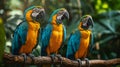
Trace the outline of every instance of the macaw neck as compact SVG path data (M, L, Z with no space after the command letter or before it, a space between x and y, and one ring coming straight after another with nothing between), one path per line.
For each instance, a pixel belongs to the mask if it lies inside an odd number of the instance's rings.
M26 19L29 26L29 28L33 29L36 28L34 29L39 29L40 27L40 23L36 21L33 20L31 16L32 10L29 10L26 14Z
M78 27L79 30L84 30L82 27L82 23L81 21Z
M33 23L35 22L29 22L28 25L29 25L29 29L34 30L39 30L40 28L40 24L37 22Z
M52 18L51 24L56 25L61 25L56 23L58 22L56 20L57 15L54 15Z
M26 13L25 18L28 22L29 22L33 21L31 16L32 12L32 10L30 10Z

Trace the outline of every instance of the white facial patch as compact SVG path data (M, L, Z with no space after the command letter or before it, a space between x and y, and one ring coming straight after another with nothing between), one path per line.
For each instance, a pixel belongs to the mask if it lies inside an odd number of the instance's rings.
M32 13L32 16L35 17L40 13Z
M56 17L58 18L56 19L61 20L62 16L62 15Z

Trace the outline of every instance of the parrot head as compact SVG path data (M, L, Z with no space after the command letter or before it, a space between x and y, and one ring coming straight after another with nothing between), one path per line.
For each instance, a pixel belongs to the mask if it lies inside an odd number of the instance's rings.
M82 23L81 27L85 29L91 28L89 27L92 26L93 28L93 22L94 24L92 17L90 15L86 15L82 17L80 21L81 23L82 21Z
M57 16L55 18L57 24L61 24L64 19L69 19L69 15L68 11L64 8L62 8L55 10L51 15L50 20L49 18L49 22L51 22L53 18L53 16Z
M34 21L39 22L43 19L45 15L45 11L43 7L39 6L32 6L28 8L27 8L24 13L24 17L25 17L27 21Z

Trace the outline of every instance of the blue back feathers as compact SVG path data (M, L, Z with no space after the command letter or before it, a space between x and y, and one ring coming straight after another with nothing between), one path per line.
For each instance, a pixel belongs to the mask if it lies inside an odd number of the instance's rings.
M42 44L41 48L42 46L41 50L41 54L42 56L46 56L47 55L46 50L47 45L48 46L51 34L52 30L52 26L53 25L49 24L43 29L41 39Z
M70 59L74 59L75 52L77 51L80 45L79 46L80 42L80 39L81 35L79 30L76 31L72 33L71 34L68 40L67 50L66 55L66 57Z
M13 34L14 37L12 41L12 54L13 54L17 55L19 51L19 50L23 44L25 44L27 34L28 28L28 23L24 22L21 22L17 27L14 32L14 36Z

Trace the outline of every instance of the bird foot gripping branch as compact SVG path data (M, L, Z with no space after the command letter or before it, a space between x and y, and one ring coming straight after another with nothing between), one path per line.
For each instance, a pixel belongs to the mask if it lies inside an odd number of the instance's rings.
M62 67L62 56L58 54L52 54L54 55L50 55L51 61L52 59L52 64L55 65L55 57L57 57L60 62L61 67Z
M90 64L88 58L84 58L84 60L86 63L86 67L90 67ZM82 63L81 59L77 59L78 62L78 66L81 67L82 67Z
M77 59L78 63L78 67L82 67L82 63L81 59Z
M90 67L89 59L87 58L83 59L86 61L86 66L89 67Z

